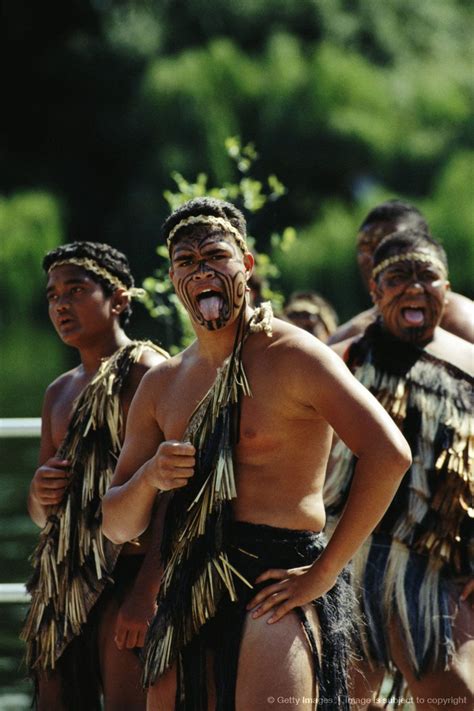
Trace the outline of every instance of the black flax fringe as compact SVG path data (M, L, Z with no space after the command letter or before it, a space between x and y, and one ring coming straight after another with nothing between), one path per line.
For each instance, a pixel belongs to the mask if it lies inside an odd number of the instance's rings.
M106 539L102 533L101 501L107 489L120 451L123 425L120 398L121 391L132 365L138 361L146 348L167 356L166 352L150 342L130 342L103 362L95 376L74 403L73 413L65 438L56 456L70 461L70 479L67 491L61 503L52 510L40 535L39 542L31 558L35 570L27 584L32 600L21 635L26 644L26 665L32 674L54 669L60 656L73 638L81 634L92 608L108 582L121 549Z
M206 622L215 616L219 603L226 593L233 602L237 600L235 581L239 580L252 587L228 559L226 540L231 517L231 502L236 496L233 461L233 450L238 441L241 396L252 396L242 363L242 347L249 334L261 331L271 335L271 307L268 302L255 311L249 323L245 323L245 309L242 310L232 353L218 370L216 380L191 417L183 439L190 440L197 450L195 472L187 486L174 492L166 514L162 546L164 569L157 605L157 612L149 628L145 644L144 669L144 685L149 686L175 662L182 663L178 658L184 648L194 639Z

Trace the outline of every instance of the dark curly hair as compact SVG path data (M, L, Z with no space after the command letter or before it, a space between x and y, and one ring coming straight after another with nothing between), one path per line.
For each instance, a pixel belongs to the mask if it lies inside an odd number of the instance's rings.
M43 259L42 266L46 274L54 263L67 259L76 258L89 258L118 278L128 289L134 286L134 279L131 273L128 260L125 255L109 245L104 243L82 241L78 241L59 246L47 253ZM100 284L106 296L110 296L115 288L105 279L84 267L80 267L86 270L91 279ZM132 313L131 305L129 303L120 316L120 324L123 328L128 324Z
M191 216L208 215L223 218L232 224L239 232L245 241L246 235L246 221L244 216L240 210L232 204L220 199L208 197L199 197L188 201L174 211L165 221L162 226L162 235L165 241L174 227L181 221ZM183 227L179 232L180 237L189 235L191 231L194 233L199 229L199 225L195 226Z
M446 253L443 247L435 238L423 231L412 229L405 229L386 236L382 240L375 251L373 257L373 266L374 268L383 261L391 256L396 255L419 248L431 251L443 263L446 268L446 272L448 272L448 262Z
M375 223L385 222L390 223L395 223L403 222L407 228L414 229L429 234L429 226L421 212L415 206L397 199L391 199L378 205L370 211L360 226L359 231Z

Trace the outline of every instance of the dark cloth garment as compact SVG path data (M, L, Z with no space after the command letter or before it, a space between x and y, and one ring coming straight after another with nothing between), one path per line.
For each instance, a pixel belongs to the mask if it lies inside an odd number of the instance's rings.
M101 711L102 682L99 659L99 630L101 618L110 601L114 598L118 604L122 604L136 577L145 557L141 555L123 555L119 557L113 573L113 582L109 582L104 591L91 611L80 635L73 638L57 661L54 672L41 672L46 677L53 675L61 680L62 702L67 711ZM36 670L33 674L35 694L33 701L33 708L37 708L39 688L39 676Z
M235 697L239 652L243 628L247 614L246 605L264 584L250 589L241 580L236 583L238 602L232 602L228 596L221 600L216 616L210 620L184 649L178 659L178 685L175 711L200 711L207 708L207 686L206 653L211 650L214 660L214 676L217 696L216 711L232 711L235 707ZM319 693L319 709L345 710L349 708L346 672L353 616L353 594L348 582L348 576L345 572L339 576L335 586L323 597L313 601L319 620L322 644L321 656L318 654L314 632L303 609L295 609L307 639L313 661L315 678ZM258 576L270 568L292 568L313 564L325 547L325 535L308 531L292 530L241 522L232 522L228 532L229 547L228 554L230 563L252 584Z

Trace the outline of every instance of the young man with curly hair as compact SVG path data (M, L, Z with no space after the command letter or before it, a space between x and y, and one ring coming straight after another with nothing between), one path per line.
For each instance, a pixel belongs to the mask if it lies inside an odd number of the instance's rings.
M22 636L27 643L27 663L35 682L37 708L43 711L92 711L100 709L102 694L108 711L145 709L145 698L139 683L141 669L136 652L142 647L148 621L153 613L157 587L157 552L150 547L150 535L113 547L101 534L101 502L119 454L130 403L140 381L149 368L165 360L167 354L152 343L132 341L124 331L131 313L130 301L137 293L126 256L108 245L94 242L73 242L49 252L42 263L47 276L46 293L51 322L63 343L78 350L81 364L51 382L44 398L39 464L29 488L28 507L32 520L42 529L34 557L34 572L29 584L32 601Z

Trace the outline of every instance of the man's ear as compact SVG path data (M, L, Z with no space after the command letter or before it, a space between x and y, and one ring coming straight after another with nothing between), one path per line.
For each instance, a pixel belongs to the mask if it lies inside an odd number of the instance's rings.
M451 291L451 284L449 280L446 280L445 283L445 288L446 286L445 292L445 296L444 300L445 306L449 301L447 294Z
M125 310L128 305L130 301L129 295L126 289L119 288L114 290L111 298L112 300L112 313L119 315Z
M170 279L173 280L174 276L174 271L172 267L170 266L168 271Z
M254 266L255 264L255 260L253 256L250 252L245 252L243 256L243 260L246 272L246 277L247 281L249 280L251 275L252 275Z
M369 288L370 294L372 301L375 305L377 304L381 297L381 292L379 286L378 286L376 281L372 278L370 278L369 283Z

